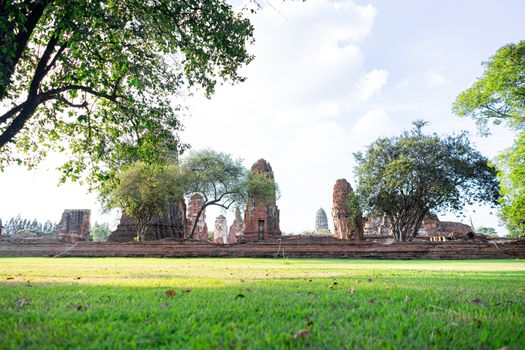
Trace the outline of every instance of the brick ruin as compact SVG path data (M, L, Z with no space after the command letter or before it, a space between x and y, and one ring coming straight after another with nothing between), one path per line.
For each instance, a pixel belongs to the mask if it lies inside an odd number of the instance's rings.
M198 212L201 209L204 202L204 198L199 194L194 194L190 199L188 205L188 214L186 228L186 237L189 237L193 228ZM201 214L197 223L193 237L193 239L204 242L208 242L209 239L208 234L208 230L206 222L205 223L206 215L205 210L203 210Z
M91 210L87 209L65 209L58 226L57 237L60 241L72 242L87 241L91 240L89 232L90 230L90 222Z
M146 229L145 240L157 240L169 238L181 239L184 238L186 215L186 206L184 200L181 199L174 204L168 205L162 215L155 216L150 224L148 224ZM110 234L107 241L114 242L127 242L135 240L136 236L136 229L132 218L123 210L120 221L115 231Z
M216 218L215 223L214 240L213 242L217 244L228 244L228 231L227 220L225 216L224 215L220 215Z
M321 208L317 211L316 215L315 226L315 232L319 234L327 233L329 232L328 219L325 210Z
M332 216L334 224L334 237L338 239L349 240L361 240L364 238L363 233L363 227L361 213L353 213L348 204L348 198L353 192L352 188L346 179L338 179L333 190L333 199ZM356 222L351 222L350 218L355 216L357 217Z
M281 232L279 226L279 211L274 198L273 202L268 204L258 203L256 198L251 195L248 199L247 205L244 215L243 242L250 242L281 239ZM259 173L266 174L269 178L274 179L274 174L270 164L265 159L259 159L251 168L252 173Z
M237 206L235 213L235 218L232 224L229 229L228 238L228 243L230 244L234 244L238 243L241 238L242 240L243 230L243 222L240 209Z
M364 219L364 236L393 236L392 224L389 216L385 214L381 216L370 216Z
M470 226L462 223L449 221L440 221L436 214L430 213L423 220L420 228L419 228L417 236L420 237L446 236L454 233L464 235L474 232L473 228ZM364 237L385 236L393 236L393 231L391 219L388 215L384 214L383 216L370 216L365 219L364 230Z
M258 203L255 197L249 196L243 219L239 207L235 212L235 218L228 231L227 218L223 214L216 218L213 242L217 244L235 244L245 242L272 241L281 238L279 217L280 213L275 200L268 204ZM332 215L334 226L333 239L356 241L368 238L393 236L392 224L388 215L372 216L362 219L360 213L353 213L348 202L349 195L353 193L353 189L346 179L338 179L334 185ZM189 200L187 209L183 199L167 207L163 215L155 217L147 229L146 240L156 240L168 238L181 239L188 238L194 225L197 214L205 201L200 194L194 194ZM62 241L73 242L90 240L89 233L90 210L64 210L56 238ZM474 232L471 226L456 222L440 221L436 215L430 213L423 221L418 233L418 237L441 238L465 236ZM107 239L111 242L129 242L135 239L136 231L132 218L123 211L118 227ZM192 240L209 242L205 211L202 211ZM316 212L315 230L317 234L329 233L328 219L325 210L321 208ZM252 172L267 174L273 181L274 175L271 165L265 159L259 159L251 168ZM350 218L357 216L357 220L352 224ZM295 239L288 235L287 239Z

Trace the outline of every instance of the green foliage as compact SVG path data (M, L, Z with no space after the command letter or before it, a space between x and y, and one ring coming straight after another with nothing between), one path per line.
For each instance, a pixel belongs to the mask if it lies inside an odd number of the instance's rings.
M200 215L209 205L215 205L227 210L231 208L244 206L249 197L255 198L260 203L275 201L278 190L275 181L264 174L251 172L243 166L241 159L235 159L229 154L206 149L199 151L190 152L188 156L183 159L181 164L183 175L188 186L186 192L190 196L197 193L201 195L204 199L203 205L197 214L190 236L193 236Z
M460 116L469 116L475 119L482 134L489 134L487 123L491 119L496 125L505 122L518 133L513 145L496 158L495 162L498 167L498 177L500 181L501 201L502 206L501 217L509 230L509 234L515 236L525 236L525 94L525 40L515 44L508 44L498 50L494 56L484 63L485 69L482 77L476 81L473 85L458 96L453 108L456 114Z
M358 196L354 192L350 192L347 199L347 203L350 214L349 219L349 227L358 229L362 229L363 225L364 225L363 220L362 210L360 205Z
M502 205L501 214L501 218L509 230L509 235L517 237L520 236L525 236L525 132L522 132L518 137L510 148L506 150L496 158L496 163L498 167L498 176L500 180L500 189L502 196L500 201Z
M50 348L89 349L132 348L145 349L373 349L502 349L523 349L525 340L523 288L525 265L524 260L456 261L386 261L341 259L226 259L70 258L60 260L47 258L1 258L2 274L0 281L0 337L4 349L46 349ZM170 290L177 293L170 296L165 293Z
M460 116L469 116L475 119L481 131L486 134L488 133L487 123L491 120L495 125L505 122L517 131L525 131L525 40L515 44L508 44L498 50L494 56L484 63L485 70L482 76L473 85L458 96L453 106L454 112Z
M91 227L90 231L89 233L93 241L98 242L103 242L107 241L108 236L112 233L110 229L109 224L105 223L99 224L100 223L95 223L95 225Z
M467 204L478 202L497 203L499 194L495 168L488 166L488 160L472 147L466 133L442 137L435 134L429 135L423 134L422 129L425 123L419 122L412 130L395 137L379 139L367 147L365 153L358 152L354 155L358 165L355 170L358 180L358 193L363 209L369 214L381 215L385 213L391 217L396 241L404 241L415 236L424 217L432 210L438 211L448 210L459 211Z
M175 202L183 197L185 186L179 167L173 164L169 165L153 165L142 162L136 162L117 175L116 182L107 193L107 196L103 200L104 204L107 209L117 208L124 209L128 215L132 216L137 232L137 239L144 240L146 232L147 226L156 215L162 215L167 205Z
M16 216L9 219L4 224L4 228L1 234L13 235L20 231L26 231L34 233L40 236L46 236L55 234L59 225L50 221L41 222L36 219L29 219L23 218L19 215Z
M246 46L252 41L253 27L241 13L236 13L230 4L222 0L198 0L182 1L160 0L149 1L135 0L107 1L75 0L35 0L29 1L1 1L0 7L0 103L9 107L0 118L0 168L12 163L34 166L51 150L63 152L69 157L62 167L63 179L82 180L85 175L93 187L114 176L121 167L133 161L162 162L166 158L161 149L174 154L186 148L179 140L181 106L174 103L174 97L184 94L189 87L202 87L209 97L218 81L238 82L244 80L236 73L239 68L251 61L252 56L247 53Z
M476 229L476 233L479 233L491 236L497 236L497 234L496 229L492 227L487 227L481 226L477 228Z

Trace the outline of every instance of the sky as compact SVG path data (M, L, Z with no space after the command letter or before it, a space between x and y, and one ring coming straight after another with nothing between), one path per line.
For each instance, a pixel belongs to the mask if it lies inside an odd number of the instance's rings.
M353 154L380 137L396 135L409 128L414 120L423 119L431 122L426 131L446 134L469 130L475 146L490 159L512 144L513 134L503 127L493 127L491 137L479 137L473 121L467 118L459 118L452 113L451 106L458 94L470 86L483 72L481 64L505 44L525 39L522 15L525 11L525 2L519 0L433 1L342 1L309 0L303 1L266 1L259 12L251 18L255 29L255 43L250 48L256 59L241 71L247 81L233 86L226 84L219 86L211 99L204 98L201 90L186 99L191 114L183 119L185 129L180 136L195 149L210 148L242 158L248 168L261 157L270 162L281 191L279 204L282 232L295 233L313 230L317 209L324 208L330 218L333 186L338 178L345 178L355 187ZM24 217L58 221L63 209L92 208L92 221L106 221L115 226L118 220L118 213L102 214L94 194L86 194L86 189L76 183L57 186L58 176L54 168L60 159L55 157L34 171L13 167L0 174L0 218L5 220L20 213ZM500 234L507 232L499 224L496 212L487 207L468 207L465 216L440 215L440 219L470 222L471 217L475 226L494 226ZM223 212L214 209L207 211L207 225L212 230L215 217ZM228 224L232 223L234 214L227 212Z

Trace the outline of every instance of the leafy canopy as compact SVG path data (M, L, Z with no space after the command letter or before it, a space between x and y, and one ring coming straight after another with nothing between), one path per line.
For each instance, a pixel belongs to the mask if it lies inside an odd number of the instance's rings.
M515 44L508 44L498 50L494 56L484 63L485 69L482 77L476 81L473 85L458 96L453 107L454 111L460 116L469 116L475 119L482 134L487 135L489 131L487 124L490 119L496 124L504 122L516 131L516 138L513 145L497 157L495 162L498 167L498 177L500 181L500 190L502 195L500 201L502 205L500 215L509 230L509 234L513 236L525 236L525 40Z
M86 174L91 184L98 184L112 177L124 164L140 159L150 162L162 162L165 158L159 149L175 152L185 148L176 135L181 127L178 116L182 108L172 100L191 86L202 86L208 96L212 93L218 81L243 81L236 71L252 59L245 48L252 40L253 27L250 22L223 0L190 0L186 1L154 0L149 1L137 0L16 0L0 2L0 168L14 162L33 167L51 150L64 152L69 158L62 168L64 178L79 180Z
M485 70L482 76L473 85L458 96L453 106L454 112L460 116L469 116L475 119L481 132L485 134L489 133L487 125L490 119L496 125L505 122L517 131L525 131L525 40L515 44L508 44L499 49L494 56L484 63Z
M132 217L134 222L137 233L137 239L144 240L147 228L147 226L155 216L161 216L167 206L183 198L185 183L178 166L173 164L167 165L149 164L138 161L119 173L118 174L115 181L107 195L104 199L104 205L107 209L111 209L115 208L124 209L127 214Z
M432 210L461 210L465 205L480 202L497 203L498 195L498 185L495 175L495 169L488 165L488 160L472 147L466 133L441 137L435 134L428 135L421 132L425 122L417 121L413 129L391 138L380 138L367 147L366 151L354 154L357 164L355 171L358 181L358 195L365 211L379 215L385 213L391 217L396 240L403 241L415 236L424 217Z

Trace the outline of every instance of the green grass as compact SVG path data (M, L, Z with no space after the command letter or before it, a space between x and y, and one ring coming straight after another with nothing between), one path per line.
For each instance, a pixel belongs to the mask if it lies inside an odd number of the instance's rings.
M286 260L258 259L147 259L111 258L0 258L0 349L42 349L65 348L100 349L194 348L205 349L240 348L378 349L445 348L470 349L525 349L525 260L459 261L389 261L301 259ZM165 292L175 290L176 295L170 296Z

